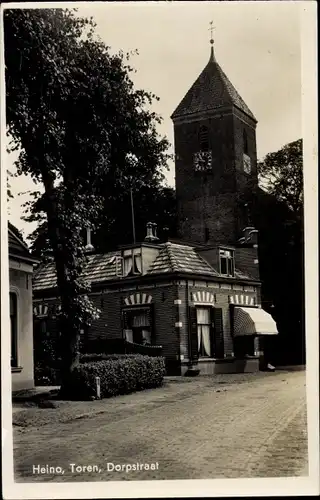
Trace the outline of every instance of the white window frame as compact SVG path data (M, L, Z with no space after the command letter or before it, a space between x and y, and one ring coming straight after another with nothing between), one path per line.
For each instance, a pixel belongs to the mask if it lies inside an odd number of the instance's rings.
M235 273L235 260L234 251L233 249L223 248L219 248L219 266L220 274L224 276L230 277L234 277ZM221 264L221 260L223 257L226 261L227 272L226 273L222 273ZM230 262L232 262L232 269L230 269Z
M196 305L197 327L197 332L198 342L199 344L199 328L201 331L201 337L202 335L202 326L209 327L209 354L207 355L201 353L200 351L201 341L200 342L200 346L198 345L198 354L199 358L205 359L213 357L212 356L212 329L211 314L211 310L212 306L207 304L205 305ZM198 311L204 309L207 311L209 316L208 323L198 323ZM201 338L202 342L203 342L203 337Z
M142 275L142 255L141 248L136 248L128 250L124 250L122 256L122 276L125 277L130 275L137 276ZM138 257L139 258L140 256L140 272L136 261L134 260ZM129 271L124 270L127 262L131 266ZM134 263L138 271L134 270L133 269Z

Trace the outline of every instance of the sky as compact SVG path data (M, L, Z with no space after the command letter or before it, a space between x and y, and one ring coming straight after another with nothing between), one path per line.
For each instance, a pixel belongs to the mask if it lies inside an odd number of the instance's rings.
M139 55L131 57L131 64L137 71L132 77L136 86L152 92L161 99L152 108L163 117L163 122L158 128L159 134L166 136L173 145L173 127L170 116L185 94L208 62L210 53L210 38L209 23L213 20L215 56L220 65L258 120L257 131L257 155L260 160L269 152L276 151L286 144L302 137L301 122L301 75L300 2L210 2L199 1L195 2L179 2L85 3L79 4L78 15L92 17L97 25L96 31L112 52L138 50ZM29 199L28 194L19 197L19 193L35 189L32 181L25 176L10 180L14 198L9 205L9 220L21 230L26 237L36 226L21 220L23 203ZM174 163L166 174L167 184L174 186ZM14 155L6 155L4 163L6 168L13 169Z

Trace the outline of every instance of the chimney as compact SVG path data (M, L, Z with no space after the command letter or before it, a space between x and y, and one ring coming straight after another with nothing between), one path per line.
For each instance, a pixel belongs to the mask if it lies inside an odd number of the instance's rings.
M169 229L168 227L164 227L162 231L163 233L163 238L165 242L168 242L169 240Z
M91 242L91 230L88 226L86 229L86 242L85 251L87 252L91 252L95 249L94 248Z
M147 228L147 234L145 238L145 241L148 242L158 242L159 240L160 239L156 236L156 232L157 226L155 223L148 222L146 226Z

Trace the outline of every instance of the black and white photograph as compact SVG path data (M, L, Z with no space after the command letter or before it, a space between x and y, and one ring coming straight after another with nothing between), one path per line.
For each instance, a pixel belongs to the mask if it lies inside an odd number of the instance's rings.
M316 3L312 1L104 2L3 3L1 15L1 294L2 464L3 490L5 499L62 498L141 498L145 497L319 495L318 284L317 231Z

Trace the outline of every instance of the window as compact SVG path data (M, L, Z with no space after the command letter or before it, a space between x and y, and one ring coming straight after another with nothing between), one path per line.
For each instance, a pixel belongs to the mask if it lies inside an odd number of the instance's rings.
M243 131L243 151L245 155L248 155L248 142L247 133L245 129Z
M197 324L198 346L198 355L201 357L211 357L211 325L210 312L210 308L197 308Z
M137 252L137 250L133 250L125 251L123 255L123 276L130 276L140 274L142 273L142 268L141 253L140 248Z
M253 356L255 355L255 351L254 338L252 335L246 335L244 336L235 337L234 340L234 353L236 358L242 359L247 357L248 356Z
M10 291L10 314L11 336L11 367L18 367L18 312L17 310L18 302L16 293Z
M199 134L200 150L203 151L208 151L209 149L209 139L208 128L205 126L201 126L200 129Z
M205 227L205 243L207 243L209 241L210 237L210 232L208 227Z
M244 154L243 157L243 169L246 174L250 174L251 172L251 159L248 155Z
M147 307L148 308L139 308L132 310L124 310L123 314L124 318L124 336L127 341L132 342L139 344L152 344L152 327L151 312L151 308Z
M228 276L234 276L234 252L231 250L220 249L219 251L220 267L220 274Z

